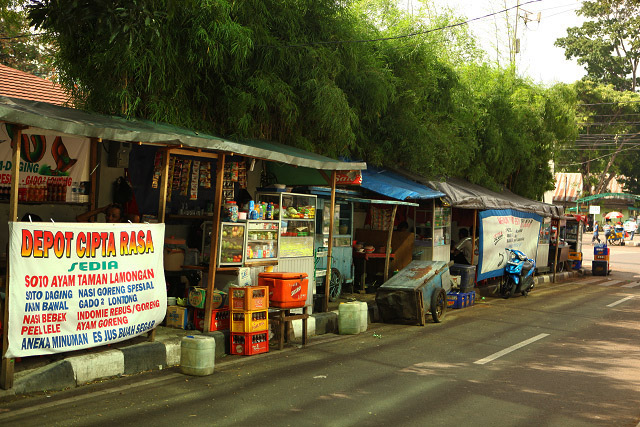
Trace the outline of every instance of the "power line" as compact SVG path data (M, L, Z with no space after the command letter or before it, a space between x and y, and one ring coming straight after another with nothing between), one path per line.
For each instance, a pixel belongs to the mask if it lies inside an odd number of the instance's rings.
M558 164L555 166L560 167L571 166L582 165L593 161L612 156L620 152L624 151L628 151L640 147L640 144L636 144L628 148L624 148L619 150L616 150L615 152L596 157L583 162L570 163L566 164Z
M369 39L345 40L324 41L310 42L297 44L281 45L258 45L255 47L272 48L281 48L304 47L318 45L332 45L352 43L364 43L394 40L422 35L434 32L457 27L493 16L530 4L539 2L543 0L530 0L530 1L492 13L457 23L444 26L432 29L410 33L402 35Z
M632 100L628 101L619 101L611 102L593 103L589 103L577 104L575 105L582 106L586 106L607 105L627 104L632 103L640 103L640 100Z

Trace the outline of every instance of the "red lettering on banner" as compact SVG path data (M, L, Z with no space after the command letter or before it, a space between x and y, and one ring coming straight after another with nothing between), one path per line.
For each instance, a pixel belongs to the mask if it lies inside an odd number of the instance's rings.
M48 324L46 325L26 326L22 326L21 331L21 335L43 335L56 333L60 333L61 329L60 328L60 324Z

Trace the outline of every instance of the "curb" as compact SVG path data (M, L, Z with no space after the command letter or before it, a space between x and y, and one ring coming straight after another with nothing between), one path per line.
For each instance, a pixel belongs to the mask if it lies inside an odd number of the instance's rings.
M567 280L572 277L580 275L584 275L584 271L582 270L568 271L556 273L556 281L562 281ZM534 283L537 285L543 283L553 283L553 274L543 274L545 275L535 276L534 279Z
M11 396L32 393L60 390L77 387L97 380L139 373L144 371L161 370L167 367L179 365L181 356L181 338L176 336L156 341L130 345L121 348L74 356L69 356L64 359L33 370L16 375L14 386L11 390L0 390L0 401ZM338 332L338 311L331 312L311 314L308 320L307 330L309 335L319 335ZM216 339L215 354L216 361L229 354L230 342L230 331L215 331L205 334ZM302 320L294 320L292 327L295 337L300 337L302 330Z

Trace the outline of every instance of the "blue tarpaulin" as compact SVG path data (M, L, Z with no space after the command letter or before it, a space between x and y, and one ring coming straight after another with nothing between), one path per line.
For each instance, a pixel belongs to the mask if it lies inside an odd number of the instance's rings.
M438 198L445 196L445 194L410 180L390 171L370 167L369 169L361 171L362 175L362 187L374 192L399 200L421 200Z

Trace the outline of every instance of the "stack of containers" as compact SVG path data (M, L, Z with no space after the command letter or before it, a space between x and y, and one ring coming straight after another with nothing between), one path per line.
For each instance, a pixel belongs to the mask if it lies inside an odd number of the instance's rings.
M601 244L596 244L594 247L594 259L592 263L592 274L595 276L604 276L608 275L609 269L609 264L610 250L607 246L605 242Z
M230 287L229 291L231 315L231 354L244 355L252 355L269 352L268 316L269 301L268 298L269 288L266 286L252 286L248 287Z

